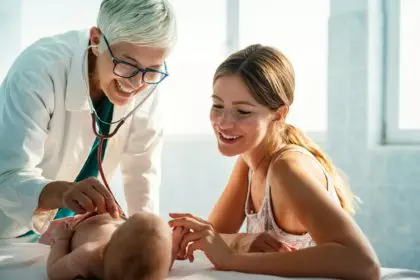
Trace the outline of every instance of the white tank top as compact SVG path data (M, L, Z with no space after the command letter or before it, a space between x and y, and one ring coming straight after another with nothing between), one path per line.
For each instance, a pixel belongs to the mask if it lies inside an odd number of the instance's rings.
M248 192L245 206L245 210L247 225L247 233L273 232L280 241L293 248L297 249L301 249L314 246L316 245L309 233L299 235L287 233L278 226L274 218L270 188L268 176L266 179L265 195L260 209L257 213L249 213L250 211L249 203L251 194L251 183L252 173L250 169L248 177ZM334 201L339 205L341 205L333 184L332 180L329 175L315 157L308 151L301 147L297 146L283 151L276 156L282 155L288 152L299 152L308 156L318 165L325 175L327 182L327 190Z

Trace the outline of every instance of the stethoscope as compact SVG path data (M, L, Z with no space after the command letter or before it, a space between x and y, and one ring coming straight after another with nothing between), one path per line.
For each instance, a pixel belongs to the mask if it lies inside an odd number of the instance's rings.
M156 89L158 84L154 85L152 89L150 89L146 96L127 114L119 120L109 123L102 120L98 115L93 105L89 92L89 85L86 79L86 72L84 63L82 63L82 74L88 90L86 92L91 113L92 125L92 129L95 135L99 139L99 143L97 157L98 167L101 178L105 186L111 194L114 200L117 205L120 216L123 220L127 220L128 218L118 202L110 188L107 180L104 173L102 165L102 152L104 140L108 139L116 135L120 128L124 123L126 119L133 115L140 106L146 101L147 101ZM101 134L97 129L97 121L108 125L117 124L113 131L108 134ZM93 46L90 46L85 50L84 57L86 57L87 51Z

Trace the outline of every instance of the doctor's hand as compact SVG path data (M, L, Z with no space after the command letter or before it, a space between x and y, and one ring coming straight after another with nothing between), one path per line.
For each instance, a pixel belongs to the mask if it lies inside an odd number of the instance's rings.
M234 253L232 249L227 245L217 232L215 232L211 224L206 221L189 214L169 214L173 219L169 221L169 225L174 228L182 227L188 231L184 236L180 246L180 252L184 251L186 247L186 257L192 262L194 259L194 251L199 250L203 251L209 260L212 262L216 269L223 270L229 269L229 264Z
M118 218L119 214L118 208L116 203L114 200L112 195L104 185L95 178L92 177L78 182L53 181L46 185L39 196L39 201L38 210L42 211L65 207L77 213L82 214L88 212L109 213L113 218Z
M91 177L78 182L71 183L70 187L63 194L62 199L64 207L65 207L75 212L80 214L88 212L96 212L100 214L108 213L114 218L118 218L119 214L118 208L116 203L112 195L106 187L99 181L95 177Z

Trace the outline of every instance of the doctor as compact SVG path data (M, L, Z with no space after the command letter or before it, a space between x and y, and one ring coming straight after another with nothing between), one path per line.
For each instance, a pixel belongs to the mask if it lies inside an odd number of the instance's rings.
M176 39L174 12L167 0L102 0L96 26L84 31L74 31L39 40L22 52L12 66L0 87L0 98L5 100L0 106L0 238L10 238L24 236L33 231L42 233L53 218L94 211L101 213L107 212L116 217L121 214L117 203L99 176L98 152L102 158L105 177L110 180L115 169L120 166L122 173L125 197L129 215L137 211L157 211L158 203L154 200L160 181L160 160L162 129L160 120L158 95L154 89L168 76L165 60ZM100 145L92 129L106 136L118 129L117 133Z

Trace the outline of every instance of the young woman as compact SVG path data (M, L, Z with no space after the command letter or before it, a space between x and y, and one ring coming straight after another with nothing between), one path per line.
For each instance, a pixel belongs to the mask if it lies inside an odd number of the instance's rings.
M171 214L170 226L190 229L184 237L180 254L185 255L184 248L188 247L186 254L192 261L193 250L201 249L218 269L251 273L298 277L304 276L355 279L380 279L378 260L368 241L351 217L353 210L353 196L328 158L313 142L300 131L286 122L286 117L294 98L295 79L292 66L285 56L274 48L258 45L252 45L228 57L218 68L214 77L213 105L210 116L220 151L225 156L239 156L225 190L210 215L208 222L188 214ZM237 233L245 219L247 224L247 233Z

